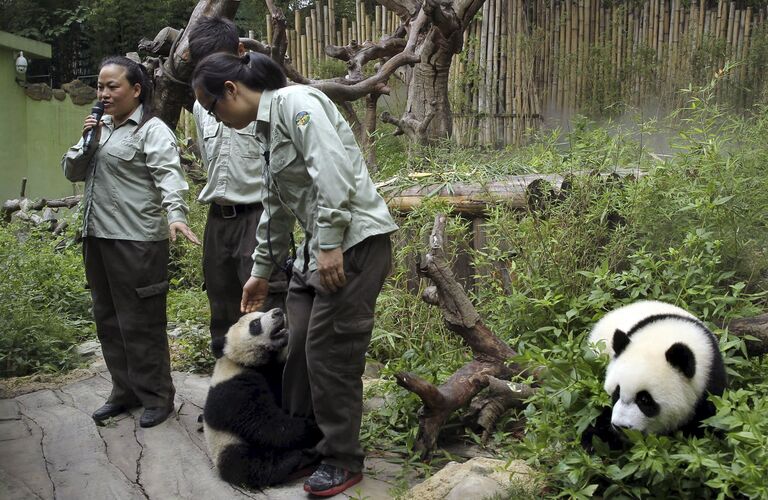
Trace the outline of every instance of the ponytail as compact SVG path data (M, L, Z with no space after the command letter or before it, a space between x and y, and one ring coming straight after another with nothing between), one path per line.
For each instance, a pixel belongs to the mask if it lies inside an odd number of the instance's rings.
M192 77L192 87L196 89L201 88L211 97L220 98L224 97L224 83L227 81L240 82L253 91L275 90L287 86L287 80L282 68L270 58L262 54L250 51L241 57L233 54L225 53L214 53L204 58L197 64Z

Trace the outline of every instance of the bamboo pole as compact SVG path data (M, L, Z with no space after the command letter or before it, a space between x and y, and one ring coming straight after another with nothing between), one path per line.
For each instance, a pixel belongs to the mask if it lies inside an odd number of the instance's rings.
M502 114L499 130L501 142L505 144L511 144L508 140L509 116L509 102L506 98L506 81L508 58L508 32L506 2L502 1L499 5L499 45L499 68L497 80L499 85L498 92L500 104L498 112Z
M309 69L308 64L309 60L307 56L307 35L302 34L300 37L301 67L300 65L303 76L309 77Z
M328 6L324 4L323 9L323 24L324 34L323 38L324 42L323 53L323 57L326 61L330 58L325 52L325 47L332 45L332 36L330 19Z
M363 36L361 31L361 27L363 22L362 16L361 5L362 5L361 0L355 0L355 7L356 5L355 14L356 17L354 23L356 23L356 28L354 31L354 36L355 40L361 43L364 41Z
M314 39L314 28L311 15L305 18L305 27L307 46L305 53L307 62L307 72L306 76L310 78L314 77L314 60L315 62L314 51L315 44Z
M487 95L487 118L484 125L484 132L482 140L482 144L486 145L492 143L493 123L495 119L495 109L494 90L495 72L494 68L495 60L495 47L496 37L495 24L497 0L486 0L489 5L488 18L483 20L487 25L488 34L487 43L487 53L486 57L488 74L486 81L486 86L489 91Z
M337 28L336 17L335 0L328 0L328 11L329 27L331 39L331 43L337 45L341 45L341 40L338 33Z

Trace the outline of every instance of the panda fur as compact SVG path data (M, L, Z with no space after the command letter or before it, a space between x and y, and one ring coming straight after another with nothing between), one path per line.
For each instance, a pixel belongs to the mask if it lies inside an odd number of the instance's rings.
M612 404L582 436L582 443L589 448L591 444L591 436L597 434L613 448L620 447L621 435L616 431L623 428L634 429L646 433L667 434L681 429L686 435L701 435L700 422L716 413L714 405L706 399L709 394L722 395L726 385L725 368L716 338L704 324L687 311L671 304L657 301L639 301L617 309L605 315L592 329L589 340L592 345L598 345L610 358L605 377L604 388L612 397Z
M212 341L212 350L217 358L204 408L204 433L210 456L223 480L237 485L258 488L283 482L290 478L291 474L311 464L315 459L306 449L313 447L322 437L313 422L307 419L288 416L279 406L279 380L284 363L284 353L288 340L288 332L284 325L284 316L279 308L265 313L259 312L246 314L222 337Z

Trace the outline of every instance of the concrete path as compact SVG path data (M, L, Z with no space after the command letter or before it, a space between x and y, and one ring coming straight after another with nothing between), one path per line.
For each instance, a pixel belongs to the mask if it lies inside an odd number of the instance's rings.
M105 427L97 427L89 415L104 402L111 387L108 373L102 370L88 378L54 388L40 390L9 399L0 399L0 500L26 499L93 500L118 499L266 499L281 500L309 498L302 488L303 480L261 491L249 491L233 487L219 479L207 455L203 436L196 418L201 414L208 387L208 377L175 372L173 376L177 392L175 417L154 428L144 429L138 425L141 408ZM392 490L399 467L376 457L366 460L365 478L357 487L336 497L374 500L394 498Z

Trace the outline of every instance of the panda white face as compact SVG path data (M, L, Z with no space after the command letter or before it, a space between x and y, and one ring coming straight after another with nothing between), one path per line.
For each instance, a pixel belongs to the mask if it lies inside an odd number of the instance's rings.
M612 395L613 403L611 422L614 427L633 429L646 433L655 433L662 434L671 432L690 419L693 413L699 396L691 380L663 359L663 363L637 363L636 359L621 356L610 366L606 379L605 390Z
M288 341L288 332L285 326L285 319L282 310L275 308L265 313L259 312L250 313L241 317L237 323L230 328L226 335L222 354L239 365L252 367L264 365L276 357L280 357Z
M615 427L633 429L648 433L669 433L688 422L695 412L697 403L705 392L715 354L708 339L709 332L695 319L677 316L659 316L655 319L634 330L630 336L620 330L616 330L611 346L615 356L607 368L604 388L613 398L612 423Z

